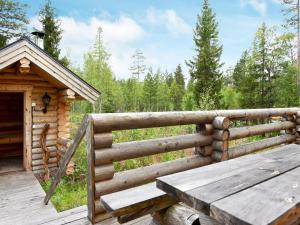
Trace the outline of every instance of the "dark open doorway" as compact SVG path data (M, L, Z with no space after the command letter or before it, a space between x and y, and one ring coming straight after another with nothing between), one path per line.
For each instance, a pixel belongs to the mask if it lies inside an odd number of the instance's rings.
M24 94L22 93L0 92L0 173L14 171L23 170L23 151L24 113Z

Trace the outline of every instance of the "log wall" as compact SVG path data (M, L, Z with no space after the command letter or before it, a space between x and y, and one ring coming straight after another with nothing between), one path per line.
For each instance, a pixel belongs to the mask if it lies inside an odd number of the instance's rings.
M48 81L33 70L32 69L28 72L24 73L20 73L17 68L6 69L0 72L0 85L2 86L7 85L7 89L9 92L9 85L13 84L22 87L22 85L32 86L31 102L32 104L32 136L31 141L32 149L30 149L31 153L31 162L32 170L36 173L43 173L44 165L40 140L42 129L48 123L50 127L46 137L46 145L51 152L49 162L49 168L57 168L57 141L59 137L70 138L69 119L69 113L70 109L67 101L60 99L61 95L59 94L60 90L58 87ZM43 113L44 106L42 98L46 92L51 97L51 101L47 109L47 113ZM7 132L9 129L3 128L0 132ZM2 112L0 105L0 116ZM6 110L7 106L2 105ZM19 111L23 113L23 109Z

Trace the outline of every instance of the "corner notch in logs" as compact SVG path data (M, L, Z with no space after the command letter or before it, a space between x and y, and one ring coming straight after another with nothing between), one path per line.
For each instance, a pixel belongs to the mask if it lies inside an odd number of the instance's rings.
M19 63L18 70L21 74L29 73L30 71L30 60L27 59L27 58L24 58L20 59Z

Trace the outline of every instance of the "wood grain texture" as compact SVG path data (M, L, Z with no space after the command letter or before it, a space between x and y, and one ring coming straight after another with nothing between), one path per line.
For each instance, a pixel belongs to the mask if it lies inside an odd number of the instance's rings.
M181 201L199 210L203 210L209 213L209 207L212 202L237 192L278 175L299 166L300 152L300 146L293 144L267 152L251 156L245 156L240 158L206 166L206 167L191 170L163 177L157 178L157 186L164 191ZM252 172L254 176L250 176Z
M300 168L295 169L262 183L256 185L250 188L228 197L220 200L212 204L211 211L212 216L218 220L230 225L240 224L241 225L258 225L272 225L291 224L297 221L299 222L300 204Z

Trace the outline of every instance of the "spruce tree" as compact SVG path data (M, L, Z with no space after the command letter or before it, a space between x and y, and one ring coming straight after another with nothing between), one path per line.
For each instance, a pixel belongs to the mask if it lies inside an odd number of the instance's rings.
M204 95L209 96L214 103L214 108L219 107L220 97L220 93L222 85L222 74L220 70L222 66L220 59L222 52L222 46L218 42L218 24L216 20L216 16L209 5L208 0L204 0L201 16L199 14L194 34L194 41L195 45L196 55L193 59L187 62L187 63L190 68L190 73L191 77L194 82L194 95L198 106L200 106L206 103L200 102L204 99L200 97Z
M173 105L174 110L178 110L177 111L182 109L182 102L185 91L185 84L184 77L182 72L181 65L178 65L174 73L174 78L171 85L170 89L171 93L171 97Z
M21 36L24 32L25 30L25 26L28 22L25 11L27 6L26 4L23 4L13 0L0 0L0 48L5 46L7 42L9 39L17 36Z
M47 0L45 4L41 10L39 14L39 20L42 24L44 33L45 33L44 42L44 50L48 52L51 56L59 60L60 54L60 50L59 46L62 36L62 32L64 31L60 28L61 22L57 17L55 10L51 2L51 0Z

